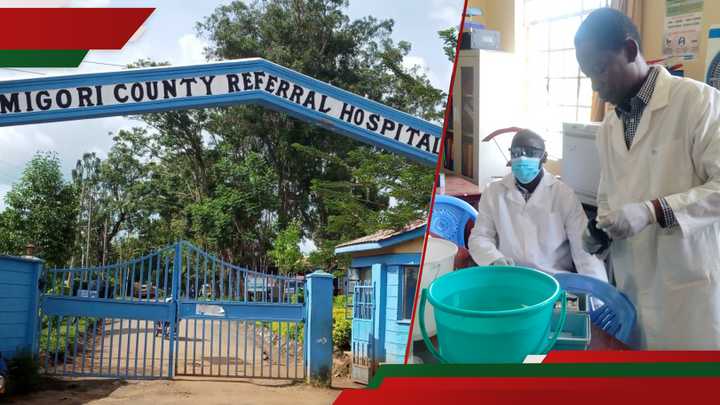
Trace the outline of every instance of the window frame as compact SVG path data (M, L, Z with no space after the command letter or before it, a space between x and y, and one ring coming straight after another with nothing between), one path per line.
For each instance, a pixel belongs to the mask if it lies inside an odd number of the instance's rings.
M551 158L562 158L562 122L590 122L590 113L592 105L592 93L590 79L585 76L579 68L570 76L551 70L556 66L565 66L562 62L568 52L574 52L574 47L561 46L553 47L552 29L554 24L579 17L581 23L591 11L597 8L597 2L610 7L611 0L585 0L579 5L571 5L577 10L553 15L531 16L528 11L530 3L551 3L555 7L562 3L555 0L515 0L519 11L516 15L519 21L518 40L523 42L517 48L522 50L522 61L524 65L525 77L526 108L531 123L545 138L548 145L548 153ZM557 100L558 95L553 95L553 86L567 85L563 81L573 80L574 98ZM541 32L548 37L541 40L544 44L541 49L531 47L531 43L536 44L541 41L531 37L531 29L545 23L546 28ZM538 88L544 88L544 95L541 102L531 102L538 93ZM570 109L574 109L574 120L568 120L563 116ZM544 68L542 75L533 73L536 65ZM540 56L541 63L535 63L534 56ZM545 118L548 111L552 111L551 119ZM538 79L542 80L542 87L535 84ZM587 90L589 90L590 99L585 100ZM556 122L556 117L560 118L560 122Z
M401 323L409 323L411 320L415 304L414 300L417 290L417 285L419 277L419 265L401 265L398 274L399 278L398 289L397 321ZM413 293L412 308L409 309L409 317L405 317L407 286L407 275L409 269L416 273L415 280L415 292Z

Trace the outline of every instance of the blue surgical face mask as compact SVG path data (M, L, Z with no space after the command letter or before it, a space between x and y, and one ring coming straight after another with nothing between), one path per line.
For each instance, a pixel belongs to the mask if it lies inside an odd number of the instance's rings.
M512 159L511 164L512 172L514 176L520 183L525 184L532 182L538 174L540 170L540 158L535 158L522 156L522 157Z

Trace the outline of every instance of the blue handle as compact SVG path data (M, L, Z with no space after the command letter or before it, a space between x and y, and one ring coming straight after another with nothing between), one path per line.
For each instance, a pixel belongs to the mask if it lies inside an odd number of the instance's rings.
M419 319L420 328L423 340L427 348L433 356L437 359L442 363L448 363L435 348L428 336L425 324L425 306L427 298L427 290L425 287L421 292L418 317Z
M561 311L557 327L556 325L556 330L553 336L550 340L546 342L542 350L538 350L536 354L545 354L550 351L555 344L559 336L563 329L566 320L567 304L567 299L566 292L562 291L560 296L561 304Z

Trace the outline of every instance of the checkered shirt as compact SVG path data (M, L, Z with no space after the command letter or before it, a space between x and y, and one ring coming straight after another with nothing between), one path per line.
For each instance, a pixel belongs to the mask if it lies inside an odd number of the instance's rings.
M626 145L629 149L636 134L639 123L645 108L649 102L653 94L658 74L657 68L651 68L647 78L636 95L630 101L630 109L629 111L620 106L616 106L616 113L623 123L624 131L624 136Z
M618 105L615 110L618 116L622 120L624 131L624 137L627 148L630 149L638 128L643 113L653 94L659 71L657 67L652 67L645 81L636 95L629 102L630 109L629 111ZM662 217L657 219L661 227L668 228L676 226L677 222L673 212L670 206L664 198L659 199L662 210Z

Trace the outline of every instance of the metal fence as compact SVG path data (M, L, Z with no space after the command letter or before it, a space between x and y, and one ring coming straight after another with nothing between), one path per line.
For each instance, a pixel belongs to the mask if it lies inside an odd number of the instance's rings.
M180 303L177 360L176 373L184 375L200 375L303 379L305 371L301 340L304 330L303 314L304 292L304 281L294 278L260 273L228 263L193 246L189 247L182 252L185 269L179 293Z
M48 289L42 300L40 346L45 368L48 372L56 374L148 378L170 376L172 372L173 339L163 329L155 326L172 322L171 293L173 278L173 249L169 247L140 258L117 264L92 268L54 269L47 271L45 283ZM155 332L161 329L159 340Z
M180 242L143 257L117 264L92 268L58 269L48 270L45 276L46 292L41 300L40 339L41 360L47 372L54 374L133 378L167 378L177 374L298 379L305 378L302 339L304 332L304 281L293 278L264 274L228 263L186 242Z

